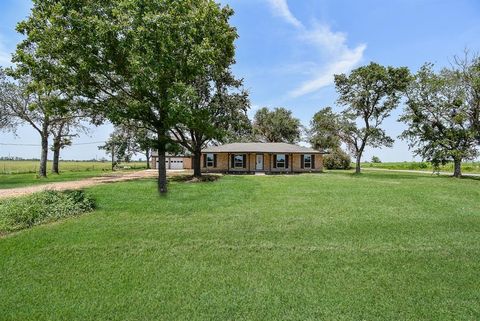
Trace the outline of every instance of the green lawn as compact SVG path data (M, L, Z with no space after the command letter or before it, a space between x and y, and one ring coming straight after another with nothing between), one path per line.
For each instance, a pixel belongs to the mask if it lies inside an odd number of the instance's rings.
M97 186L88 191L98 201L98 210L90 214L27 230L0 240L0 320L7 320L352 320L480 320L480 180L395 173L366 173L359 176L339 172L315 175L277 176L227 176L214 183L171 183L168 198L158 198L153 179Z
M7 160L0 160L0 174L8 174L31 173L37 173L39 168L39 161L29 160L21 160L17 161ZM85 171L89 170L92 171L107 170L111 169L111 162L80 161L61 161L59 165L62 172L63 171ZM52 166L52 162L48 160L47 166L48 172L50 171Z
M433 167L431 163L425 162L394 162L374 163L368 162L370 163L362 163L362 168L376 168L398 170L412 170L429 171L433 171ZM462 165L462 173L480 173L480 162L464 162ZM453 163L448 163L445 165L440 166L439 170L443 172L451 172L453 175L454 168ZM351 165L354 167L354 164Z
M94 177L104 175L110 173L103 171L73 171L69 172L64 172L59 175L54 174L50 174L47 178L40 178L35 174L28 173L16 174L0 174L0 190L5 189L21 187L57 182L70 181L80 180L86 178Z
M0 189L4 189L28 186L55 182L72 181L109 174L111 173L111 164L107 162L93 162L71 161L65 161L60 163L60 175L50 173L51 166L51 162L48 162L48 178L37 178L38 162L34 161L0 161ZM124 170L145 169L146 165L142 162L133 162L120 165Z

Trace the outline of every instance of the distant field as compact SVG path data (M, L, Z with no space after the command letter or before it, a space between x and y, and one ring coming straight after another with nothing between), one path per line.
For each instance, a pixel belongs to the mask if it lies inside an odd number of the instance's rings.
M95 171L106 171L111 170L111 162L79 161L60 161L60 171L63 172ZM39 168L39 161L0 161L0 174L9 174L32 173L36 173ZM127 164L123 164L122 167L137 169L141 169L146 167L145 162L132 162ZM48 161L48 171L51 171L52 162Z
M362 167L367 168L377 168L397 170L416 170L433 171L433 167L431 163L425 162L386 162L384 163L362 163ZM470 162L462 164L462 171L465 173L480 173L480 162ZM440 171L449 172L453 172L453 162L440 167Z

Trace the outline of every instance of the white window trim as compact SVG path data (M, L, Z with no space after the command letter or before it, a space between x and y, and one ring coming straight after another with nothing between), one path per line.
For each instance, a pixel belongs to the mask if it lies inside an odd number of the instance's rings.
M304 168L307 169L312 169L312 154L304 154ZM305 165L307 164L306 160L306 156L309 156L310 158L309 163L308 161L309 165L310 166Z
M212 153L207 153L206 156L206 165L207 169L209 167L214 167L214 154ZM209 155L211 155L211 160L209 160Z
M234 164L233 168L235 169L240 168L244 168L244 163L243 154L235 154L233 155L234 159ZM238 155L241 159L241 165L239 166L237 166L237 162L236 158Z

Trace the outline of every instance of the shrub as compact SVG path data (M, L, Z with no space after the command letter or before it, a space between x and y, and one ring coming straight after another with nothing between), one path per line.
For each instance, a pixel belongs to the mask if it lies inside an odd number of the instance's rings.
M379 157L375 156L373 156L371 160L372 163L382 163Z
M351 167L351 160L350 156L341 149L335 149L330 152L330 154L324 156L324 167L328 169L350 169Z
M24 197L10 199L0 202L0 233L10 232L27 228L43 223L54 221L63 218L82 214L91 211L95 208L95 202L82 191L67 191L63 192L53 191L46 191L37 193Z

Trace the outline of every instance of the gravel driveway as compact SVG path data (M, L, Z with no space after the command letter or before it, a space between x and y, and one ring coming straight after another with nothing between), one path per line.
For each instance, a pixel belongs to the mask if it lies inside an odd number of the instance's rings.
M45 190L64 190L81 189L92 186L107 183L119 182L147 178L152 178L157 177L158 173L156 170L144 170L142 171L130 172L114 173L109 175L84 179L76 181L71 181L51 183L26 187L7 189L0 190L0 199L5 198L21 196ZM169 173L167 175L176 175L186 173L185 171L177 171Z

